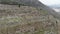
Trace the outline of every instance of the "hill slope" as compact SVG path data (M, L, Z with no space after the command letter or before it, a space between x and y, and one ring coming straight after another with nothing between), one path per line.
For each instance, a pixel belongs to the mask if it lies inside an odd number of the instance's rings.
M56 21L57 21L55 17L52 15L48 14L48 12L43 10L38 10L34 7L26 6L21 6L20 8L16 5L6 5L0 4L0 34L57 34L57 25Z
M3 4L10 4L21 5L30 6L38 8L40 10L41 9L46 11L50 14L54 16L59 19L60 19L60 15L53 10L47 6L46 6L39 1L37 0L12 0L8 1L10 0L7 0L3 1L5 0L0 0L1 2L0 3Z
M59 22L57 20L56 18L60 18L60 15L55 12L54 12L54 10L51 9L52 9L46 6L37 0L13 0L13 1L10 1L6 3L5 1L3 3L1 2L1 5L0 5L0 24L1 26L0 27L2 28L0 29L0 34L57 34L57 23ZM17 6L18 4L21 5L20 7ZM11 5L11 4L14 4L16 2L16 4L15 5ZM4 4L8 4L8 5L4 5ZM57 17L55 18L55 17ZM17 1L17 2L16 1Z

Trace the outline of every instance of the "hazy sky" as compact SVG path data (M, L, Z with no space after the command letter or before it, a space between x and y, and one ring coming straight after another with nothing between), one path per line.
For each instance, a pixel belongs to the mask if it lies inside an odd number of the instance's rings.
M60 4L60 0L38 0L47 5L59 4Z

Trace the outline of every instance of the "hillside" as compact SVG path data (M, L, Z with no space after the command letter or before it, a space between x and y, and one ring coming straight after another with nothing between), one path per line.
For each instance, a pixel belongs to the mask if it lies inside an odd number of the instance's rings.
M0 4L0 34L57 34L57 25L58 21L57 20L53 15L47 13L49 12L42 10L38 10L37 8L29 6L21 6L20 8L16 5L8 5Z
M53 10L47 6L46 6L43 4L38 0L7 0L3 1L5 0L0 0L0 4L5 4L12 5L16 5L20 6L18 5L29 6L34 7L40 10L41 9L48 12L50 14L59 19L60 19L60 15Z
M58 29L60 29L60 25L59 24L60 24L59 22L60 22L58 19L60 19L60 15L57 13L55 11L48 7L48 6L46 6L37 0L6 0L5 2L4 0L0 0L0 34L58 34L58 32L60 32L60 30L58 31ZM20 5L20 7L19 6ZM57 19L57 18L59 18Z

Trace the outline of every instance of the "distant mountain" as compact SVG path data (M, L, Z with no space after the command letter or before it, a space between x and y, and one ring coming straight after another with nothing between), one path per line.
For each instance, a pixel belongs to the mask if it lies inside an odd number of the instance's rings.
M51 5L48 7L55 8L60 8L60 4L56 4L58 5Z
M60 4L56 4L58 5L50 5L49 7L53 8L59 15L60 13Z

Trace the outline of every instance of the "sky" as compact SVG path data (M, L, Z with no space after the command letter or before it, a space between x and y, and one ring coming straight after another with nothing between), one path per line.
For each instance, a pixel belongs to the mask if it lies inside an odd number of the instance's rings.
M60 4L60 0L38 0L40 1L44 4L47 5L51 5Z

